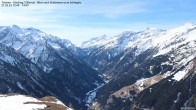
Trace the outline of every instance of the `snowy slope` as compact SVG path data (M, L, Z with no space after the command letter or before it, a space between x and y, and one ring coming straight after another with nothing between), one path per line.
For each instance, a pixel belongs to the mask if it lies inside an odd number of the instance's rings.
M3 110L13 110L17 108L20 108L20 110L28 110L39 109L43 109L47 106L43 104L37 105L39 104L23 104L26 102L31 101L35 102L39 101L37 99L24 96L20 95L12 96L7 96L9 97L2 95L0 95L0 104L1 102L0 109Z
M196 39L196 24L195 24L188 23L183 26L178 27L167 31L167 32L160 36L155 39L154 38L153 45L153 46L157 46L159 47L159 51L157 55L159 55L167 53L173 49L174 49L183 44L185 44L189 42L193 42L191 45L193 46L196 44L192 41L195 41Z
M12 110L16 109L25 110L34 110L43 109L43 110L50 107L51 105L48 107L48 104L52 103L52 107L59 106L64 110L73 110L69 108L60 102L60 101L56 99L56 101L42 101L35 98L28 96L20 95L14 94L16 95L10 94L7 95L0 95L0 110ZM57 107L56 109L58 109Z

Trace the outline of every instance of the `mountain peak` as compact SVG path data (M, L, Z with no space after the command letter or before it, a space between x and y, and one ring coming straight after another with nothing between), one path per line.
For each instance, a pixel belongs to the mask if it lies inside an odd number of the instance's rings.
M181 28L190 29L196 28L196 24L189 22L190 23L186 23L182 26L181 27Z
M17 32L22 30L20 27L14 24L15 25L10 26L10 29Z
M122 32L122 34L126 34L135 33L132 31L126 31Z
M31 27L25 29L33 32L40 32L44 33L38 29Z
M143 30L147 32L152 31L161 31L162 29L155 28L149 27L147 27Z
M31 33L38 34L46 34L38 29L32 27L28 28L22 28L19 26L14 24L10 26L6 26L6 28L8 28L14 32L20 35L21 36L23 36Z
M143 30L146 31L155 30L159 30L157 28L147 27Z
M105 39L107 38L106 34L102 35L101 37L97 37L90 39L90 41L94 40L98 40Z
M10 27L15 28L20 28L20 27L14 24Z
M147 27L143 30L150 30L152 28L149 27Z
M195 26L195 24L191 22L187 22L189 23L185 23L184 26Z

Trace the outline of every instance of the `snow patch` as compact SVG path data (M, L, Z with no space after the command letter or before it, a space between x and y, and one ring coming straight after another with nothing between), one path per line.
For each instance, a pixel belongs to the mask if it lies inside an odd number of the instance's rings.
M172 79L179 81L183 78L185 78L183 77L187 74L186 73L185 71L178 71L180 72L176 73Z
M142 86L144 85L145 78L142 78L136 81L136 83L137 85Z
M8 55L5 54L7 53L2 53L1 51L0 55L0 59L4 61L12 64L13 66L15 62L15 59L12 57Z
M24 110L34 110L43 109L47 106L43 104L23 104L26 102L38 102L38 100L34 98L24 96L20 95L8 96L0 95L0 110L13 110L17 109Z
M178 92L177 97L177 98L174 102L174 103L178 103L176 102L179 101L179 98L181 94L182 93Z
M192 62L190 62L183 70L179 71L175 74L174 73L174 77L171 79L177 80L175 81L179 81L184 78L189 71L193 66Z
M27 91L22 85L20 82L17 82L17 86L21 89L25 91Z

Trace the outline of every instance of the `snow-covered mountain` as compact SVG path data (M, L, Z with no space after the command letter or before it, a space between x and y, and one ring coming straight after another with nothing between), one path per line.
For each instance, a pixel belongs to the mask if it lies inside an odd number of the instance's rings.
M76 49L75 45L70 42L69 40L61 39L57 37L43 32L37 29L30 27L32 28L20 28L20 27L16 25L11 25L13 26L2 26L0 27L1 37L1 42L8 43L8 45L13 47L17 50L26 50L22 48L27 47L25 48L29 49L33 52L31 52L32 55L36 55L36 52L32 51L33 46L34 48L38 46L42 49L42 46L46 43L47 43L53 47L58 49L61 48L65 47L69 48L72 52L76 51ZM30 58L30 54L29 52L29 56Z
M76 107L84 107L86 93L95 88L100 84L103 83L102 79L98 76L98 72L93 69L89 66L81 59L77 57L77 53L82 50L78 48L69 41L60 39L51 35L45 33L33 28L21 28L15 25L12 26L6 26L0 27L0 43L5 44L3 45L10 46L6 48L15 48L11 50L13 50L18 54L24 57L32 63L36 65L42 72L48 81L43 79L43 81L47 82L46 86L50 86L45 88L47 90L51 86L55 96L67 104L74 103ZM2 60L6 61L14 66L16 59L20 60L17 56L13 57L5 56L7 55L2 54ZM30 71L30 69L26 69L26 71ZM41 73L34 73L39 75ZM39 95L34 95L37 96Z
M165 30L158 29L154 28L148 28L150 27L146 28L142 31L137 32L127 31L124 32L116 36L112 37L108 37L105 35L101 37L91 39L91 40L83 42L78 46L85 49L98 48L102 47L102 49L106 50L111 49L115 49L116 52L112 54L115 54L110 56L115 56L119 54L121 52L127 49L136 45L138 47L144 43L144 42L153 38L154 37L158 36L161 32L165 32ZM135 45L137 44L135 43L139 43L140 44ZM141 39L144 39L142 42ZM149 38L150 37L152 38ZM146 39L147 38L149 39Z
M105 72L105 68L104 67L113 61L113 58L117 56L123 52L126 53L126 51L132 49L137 48L135 52L135 55L137 55L141 53L143 51L147 50L148 46L151 46L152 39L153 39L161 34L165 32L165 30L158 29L154 28L146 28L145 30L137 32L127 31L120 34L116 36L112 37L103 36L99 38L95 38L85 42L84 42L78 46L82 48L87 54L81 58L84 58L87 63L91 65L95 68L102 72Z
M147 28L142 31L136 32L124 32L116 36L110 38L105 36L99 38L95 38L85 42L80 45L79 45L87 54L83 57L87 63L97 69L103 73L105 73L109 68L113 67L118 64L124 59L126 59L123 57L129 56L129 62L131 60L130 59L134 59L143 52L149 49L155 49L156 47L156 52L152 54L154 55L158 55L166 53L178 46L182 44L184 44L195 39L193 36L195 33L196 25L191 23L188 23L184 25L173 29L167 30L158 29L154 28Z
M191 31L195 29L196 25L192 23L186 23L185 25L172 29L168 30L164 30L155 28L150 28L148 27L146 28L142 31L137 32L127 31L120 34L116 36L112 37L108 37L105 35L101 37L90 39L92 40L86 41L78 45L80 47L84 49L90 50L93 49L100 48L104 50L108 50L115 49L116 52L111 55L108 52L108 56L115 56L119 54L121 52L130 48L137 47L139 50L144 51L148 48L151 47L153 47L161 45L165 45L165 42L171 40L170 42L174 41L179 39L180 36L188 34ZM187 40L191 40L195 38L190 39L188 37ZM176 39L177 37L178 39ZM137 54L139 54L138 52Z
M44 70L49 72L52 68L52 66L48 65L42 66L44 65L39 64L39 61L37 61L41 59L43 60L48 59L47 52L47 47L50 47L56 50L57 51L65 51L64 55L61 56L68 60L70 60L69 59L65 57L69 57L69 56L65 54L71 54L70 51L74 54L77 54L79 48L78 48L68 40L61 39L55 36L50 35L43 32L37 29L31 28L21 28L15 25L11 25L13 26L6 26L0 27L0 43L2 43L12 47L17 51L21 53L31 60L33 62L37 64L38 63Z
M196 53L196 25L191 23L186 23L188 24L172 29L163 31L159 29L151 29L149 28L139 32L129 32L133 34L128 35L127 39L134 39L133 41L124 39L120 43L120 39L125 38L121 36L115 37L112 38L119 38L116 40L111 40L114 42L110 42L111 38L104 40L103 44L97 45L99 41L95 42L97 46L84 47L84 50L88 53L85 58L89 57L93 59L85 59L89 64L102 71L106 77L110 79L110 81L98 90L95 101L92 105L90 109L106 109L110 110L129 109L134 109L145 108L159 110L176 110L182 107L195 107L193 99L195 96L195 82L194 78L196 77L195 63ZM111 52L115 49L114 53ZM128 43L122 43L123 41ZM186 90L182 89L186 87ZM102 57L105 55L105 58ZM116 55L112 54L116 53ZM117 48L122 47L124 48ZM93 65L98 64L100 65Z

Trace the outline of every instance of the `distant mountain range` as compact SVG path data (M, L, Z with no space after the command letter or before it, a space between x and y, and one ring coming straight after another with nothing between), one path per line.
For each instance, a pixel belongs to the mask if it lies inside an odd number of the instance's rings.
M184 25L173 29L167 30L152 28L148 28L137 32L127 31L113 37L107 37L106 35L86 41L77 46L68 41L45 33L37 29L31 28L21 28L15 25L9 26L4 26L0 27L0 84L0 93L6 94L9 93L16 93L28 95L35 97L54 96L66 105L72 104L75 110L83 109L96 110L141 110L145 109L164 110L179 110L183 107L196 107L196 25L192 23L188 23Z

